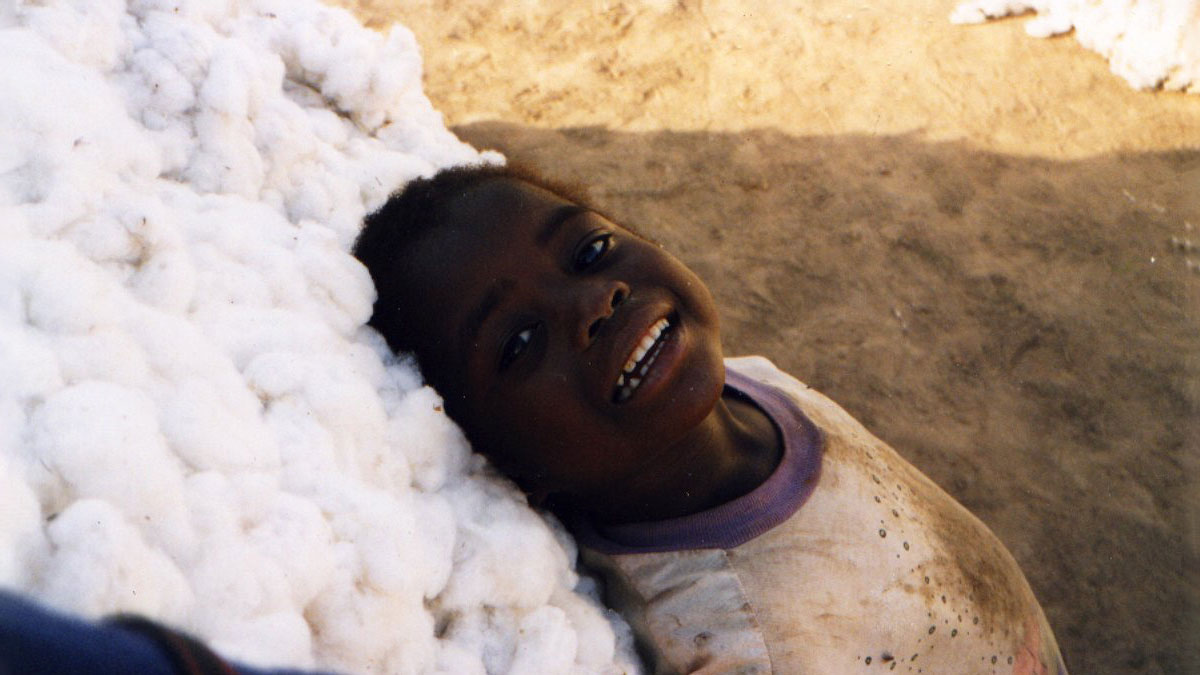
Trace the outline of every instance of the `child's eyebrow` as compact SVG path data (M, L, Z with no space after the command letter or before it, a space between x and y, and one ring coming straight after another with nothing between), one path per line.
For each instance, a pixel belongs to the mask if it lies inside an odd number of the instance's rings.
M542 225L535 239L538 246L543 247L551 240L563 224L575 216L591 210L577 204L566 204L553 210Z
M471 344L475 342L482 327L498 305L505 294L511 290L514 283L510 280L500 280L489 287L480 303L468 314L461 332L464 344ZM534 239L540 248L544 248L567 221L582 213L588 212L591 210L578 204L566 204L554 209L542 223Z
M462 334L464 338L464 344L470 344L474 343L484 323L499 304L502 296L512 289L513 284L512 280L500 280L490 286L483 299L471 312L467 317L463 325Z

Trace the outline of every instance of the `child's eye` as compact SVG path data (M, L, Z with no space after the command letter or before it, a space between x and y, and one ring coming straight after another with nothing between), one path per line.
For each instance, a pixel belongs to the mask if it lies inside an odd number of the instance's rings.
M575 271L581 271L586 269L600 260L608 251L611 247L612 233L606 233L592 239L585 244L576 254L573 261Z
M525 351L531 343L534 336L535 326L528 326L510 336L502 348L499 366L501 370L505 369Z

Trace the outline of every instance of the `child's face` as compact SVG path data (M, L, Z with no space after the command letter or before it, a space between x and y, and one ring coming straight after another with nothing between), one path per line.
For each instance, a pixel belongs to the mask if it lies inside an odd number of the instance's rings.
M689 461L685 450L676 444L711 412L722 392L724 375L716 309L708 289L689 269L658 247L595 213L523 181L495 178L472 188L449 203L450 224L420 239L401 260L413 304L404 315L418 318L417 344L428 379L441 389L450 412L472 438L531 489L571 494L583 504L623 498L622 490L654 485L656 474Z

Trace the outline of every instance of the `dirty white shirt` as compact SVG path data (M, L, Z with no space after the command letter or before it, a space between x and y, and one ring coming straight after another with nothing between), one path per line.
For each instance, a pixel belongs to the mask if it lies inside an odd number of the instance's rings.
M765 483L750 494L700 514L662 521L602 528L576 524L583 561L605 578L607 600L633 624L641 648L656 673L731 673L831 674L855 672L1065 674L1055 639L1029 586L1010 554L986 526L834 403L760 357L727 359L727 387L751 400L774 421L784 442L784 459Z

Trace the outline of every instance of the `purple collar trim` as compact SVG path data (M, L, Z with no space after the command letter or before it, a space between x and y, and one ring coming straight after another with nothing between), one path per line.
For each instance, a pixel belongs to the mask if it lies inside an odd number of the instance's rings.
M780 431L783 438L783 456L777 468L763 483L748 494L708 510L685 516L663 520L597 527L582 517L572 524L577 540L586 547L602 553L615 554L666 552L694 549L734 548L759 536L785 521L802 506L818 482L823 443L822 433L782 391L746 377L726 367L726 386L744 395L761 408Z

